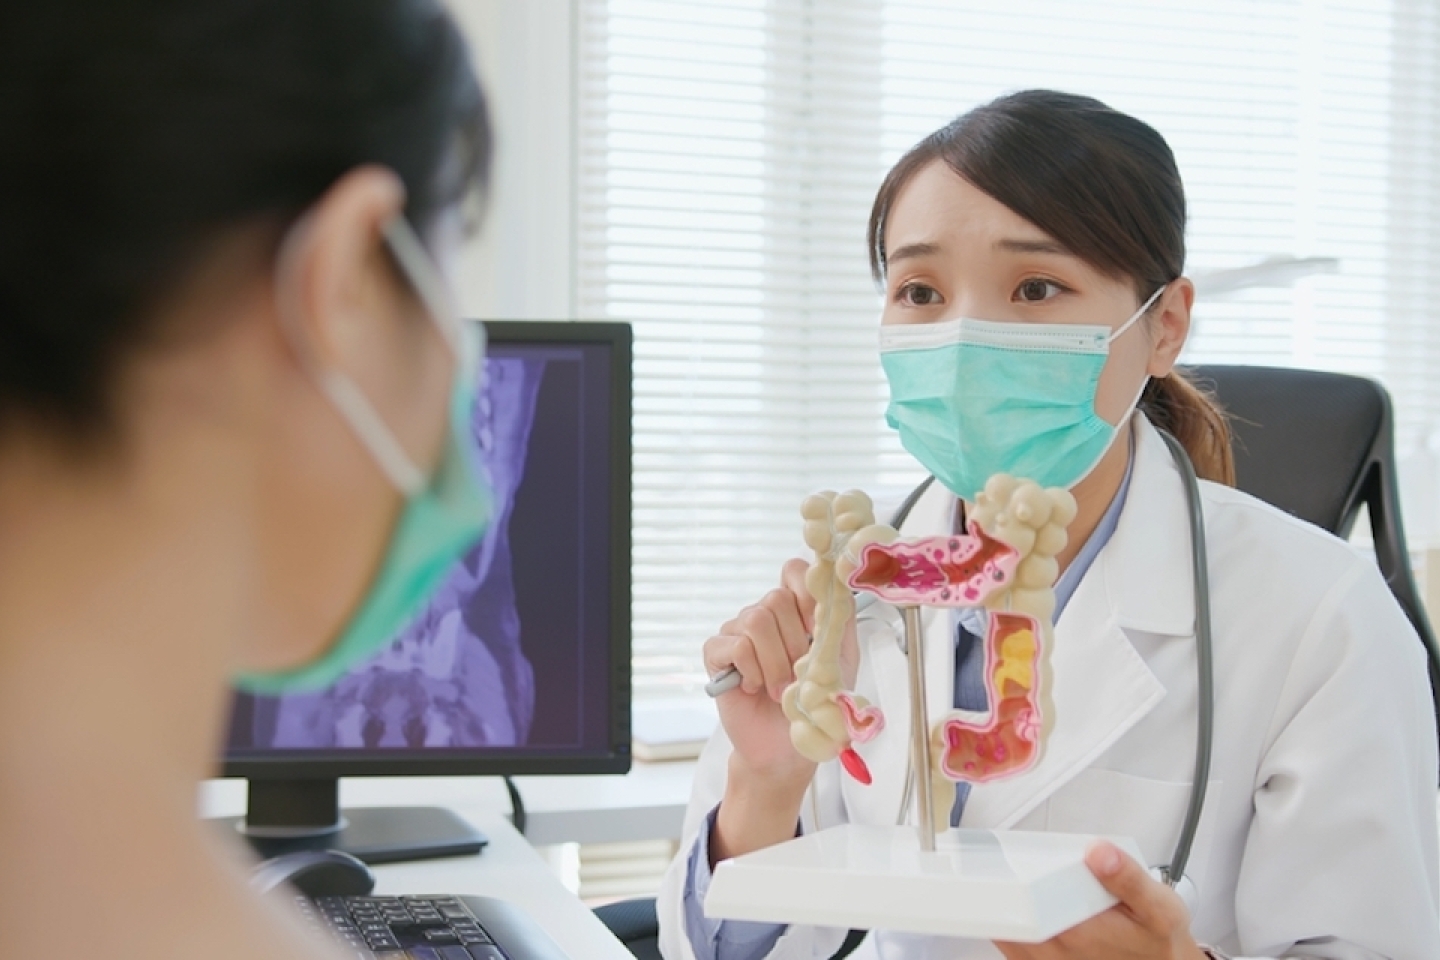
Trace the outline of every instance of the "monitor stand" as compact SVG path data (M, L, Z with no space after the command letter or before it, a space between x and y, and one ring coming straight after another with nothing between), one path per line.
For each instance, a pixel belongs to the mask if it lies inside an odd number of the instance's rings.
M337 778L306 780L248 779L248 804L246 817L219 818L219 822L243 835L261 857L267 858L301 850L330 848L343 851L371 864L477 854L488 841L485 835L449 810L433 807L364 807L340 809Z

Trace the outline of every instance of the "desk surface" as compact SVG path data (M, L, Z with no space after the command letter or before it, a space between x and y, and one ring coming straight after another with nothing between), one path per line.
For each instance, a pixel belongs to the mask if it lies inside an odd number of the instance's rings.
M626 776L552 777L516 777L529 817L526 836L521 838L508 821L509 799L499 778L456 777L347 779L340 782L343 806L427 805L451 808L488 835L490 842L482 855L376 866L377 891L383 894L448 893L502 897L526 910L571 957L587 960L634 960L629 953L566 887L530 845L568 842L597 843L678 837L694 771L694 763L639 764ZM203 784L198 803L202 816L232 816L244 812L246 783L240 780L216 780Z
M489 836L489 842L482 855L376 866L377 893L384 895L439 893L489 896L504 899L525 910L574 960L634 960L631 955L587 907L568 891L540 857L502 815L466 810L465 817Z
M527 811L526 839L536 846L563 843L604 843L679 838L695 768L694 761L645 764L637 763L627 775L583 776L535 776L514 778ZM424 778L357 778L341 780L341 803L347 806L438 805L464 811L510 812L509 800L499 777L428 777ZM244 812L246 783L242 780L214 780L203 785L199 802L204 816L233 816Z

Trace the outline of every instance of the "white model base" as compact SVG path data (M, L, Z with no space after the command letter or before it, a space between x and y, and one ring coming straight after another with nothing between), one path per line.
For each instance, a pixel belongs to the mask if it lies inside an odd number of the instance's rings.
M1116 903L1084 865L1083 855L1094 836L1057 833L952 829L937 836L935 852L921 852L916 828L849 825L832 828L717 864L704 906L707 917L895 931L1040 943ZM1139 850L1130 838L1108 838L1139 861Z

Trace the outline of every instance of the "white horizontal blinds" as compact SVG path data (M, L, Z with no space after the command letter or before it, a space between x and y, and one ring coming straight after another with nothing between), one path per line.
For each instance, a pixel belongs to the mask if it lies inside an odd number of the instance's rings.
M1399 433L1406 524L1413 548L1440 548L1440 389L1440 300L1434 287L1440 274L1440 5L1433 0L1396 0L1392 16L1393 58L1390 78L1389 175L1385 302L1386 335L1384 377L1397 396L1402 429Z
M1111 0L1080 5L1056 0L1020 0L1000 8L983 0L887 1L886 147L895 154L940 123L1001 93L1028 87L1047 87L1091 95L1152 124L1166 137L1177 156L1190 204L1189 271L1243 266L1273 255L1342 255L1353 272L1311 281L1318 302L1335 303L1337 291L1358 286L1373 293L1373 262L1352 264L1354 249L1336 250L1333 220L1322 207L1342 151L1324 152L1336 135L1355 137L1358 116L1374 125L1373 74L1386 66L1385 51L1324 60L1332 30L1323 5L1281 0L1200 0L1159 4L1143 0ZM1254 291L1220 302L1198 304L1192 359L1290 363L1302 338L1311 351L1318 347L1318 328L1298 336L1290 289ZM1365 40L1389 27L1384 4L1368 2L1343 25ZM1368 198L1346 219L1371 241L1379 208ZM1383 178L1387 171L1363 166L1375 158L1369 135L1361 135L1351 151L1363 176ZM1325 99L1331 80L1352 85L1348 105ZM1370 336L1360 352L1373 358L1376 340ZM937 55L928 56L915 50L921 42Z
M1440 261L1440 5L1430 0L1196 0L1190 2L1019 0L998 6L985 0L886 0L884 118L887 161L954 115L1005 92L1028 87L1051 87L1095 96L1156 126L1174 148L1190 201L1189 273L1248 265L1272 256L1339 257L1341 272L1197 303L1189 361L1309 366L1378 376L1397 400L1399 450L1414 474L1412 450L1440 427L1440 320L1429 287ZM1426 539L1425 523L1412 523L1416 539Z
M798 500L819 486L846 484L877 488L887 439L876 429L885 397L873 346L877 299L865 273L864 216L880 172L878 5L868 0L745 0L700 4L630 0L585 0L581 5L578 255L580 315L630 320L636 332L634 667L637 695L697 686L702 679L699 645L740 608L776 584L779 564L799 549Z
M862 237L870 200L886 167L921 137L963 112L1008 90L1046 86L1095 96L1156 126L1175 150L1190 200L1189 273L1241 267L1275 256L1340 258L1341 272L1199 302L1190 361L1308 365L1380 376L1396 397L1401 452L1412 451L1440 425L1440 323L1429 287L1440 273L1440 5L1431 0L1097 0L733 0L706 3L581 0L578 293L582 316L631 319L637 332L636 502L636 677L641 693L698 680L698 645L720 622L771 584L776 564L796 548L795 501L812 488L853 484L894 496L919 473L883 423L884 389L875 356L876 295L868 283ZM1407 459L1412 534L1423 544L1440 477L1440 457Z

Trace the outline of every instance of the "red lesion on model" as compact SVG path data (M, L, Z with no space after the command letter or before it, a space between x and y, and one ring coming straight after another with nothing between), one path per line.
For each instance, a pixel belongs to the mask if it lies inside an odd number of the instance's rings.
M953 560L940 564L948 583L955 584L966 583L985 572L988 566L997 565L1003 560L1016 555L1014 548L991 536L972 521L969 526L969 537L978 544L978 550L958 563Z
M957 720L947 722L944 729L945 751L943 762L944 773L951 779L972 782L981 782L1016 773L1028 766L1036 754L1037 741L1022 736L1022 731L1029 728L1017 722L1021 716L1033 711L1026 697L1015 697L1002 700L988 722L982 726L969 725Z
M873 782L871 774L862 757L851 747L846 747L840 752L839 756L842 766L850 776L862 784L868 786Z
M1037 691L1009 678L1001 678L997 686L995 674L1003 663L1002 653L1006 639L1018 633L1038 630L1038 622L1027 616L996 611L991 617L986 639L986 659L985 668L992 706L989 716L981 723L972 723L956 717L947 718L943 726L942 772L950 779L971 782L984 782L1013 775L1026 769L1037 759L1039 748L1040 718ZM1028 666L1031 677L1037 676L1038 663L1032 661Z
M850 582L853 587L885 587L896 583L904 571L901 560L879 544L870 544L863 550L861 566L851 575Z
M972 522L969 534L932 538L918 543L870 544L863 550L860 567L850 577L851 586L879 591L886 589L932 590L966 584L1017 555L1015 549L991 536Z

